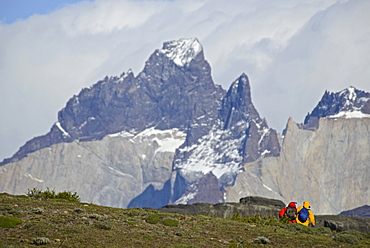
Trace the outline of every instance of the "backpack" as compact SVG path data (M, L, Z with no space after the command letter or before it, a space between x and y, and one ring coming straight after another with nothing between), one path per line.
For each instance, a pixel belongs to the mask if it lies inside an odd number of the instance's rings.
M309 216L309 212L308 209L303 207L298 214L298 220L303 223L306 222Z
M289 218L290 220L294 220L296 217L296 209L292 207L287 207L287 209L285 213L285 216Z

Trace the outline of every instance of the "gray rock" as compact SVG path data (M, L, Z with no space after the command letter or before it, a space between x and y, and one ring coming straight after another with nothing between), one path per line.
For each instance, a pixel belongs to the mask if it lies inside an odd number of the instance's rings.
M0 166L0 173L1 191L16 194L26 194L28 190L33 188L44 189L48 187L58 192L65 191L77 192L82 201L102 205L126 208L130 201L142 193L146 188L151 187L158 191L162 190L170 177L175 149L185 141L185 135L176 129L171 130L140 133L134 136L127 133L119 133L115 135L107 136L101 140L95 141L76 142L57 144L30 154L20 161ZM169 204L166 200L163 205Z
M334 231L338 231L338 232L350 230L356 230L365 233L369 233L370 231L370 218L356 217L351 216L329 215L317 215L319 216L315 216L316 222L316 227L321 227L319 226L327 227Z
M285 202L296 201L300 206L305 200L310 201L314 214L337 214L346 209L350 209L369 204L370 194L370 168L369 164L370 158L370 118L339 119L320 118L319 123L319 128L314 131L302 129L290 118L288 122L286 132L282 145L281 155L277 157L267 157L244 165L245 171L238 174L234 185L226 189L226 201L235 202L246 195L256 195L270 198L279 199Z
M176 213L190 215L200 215L200 214L213 216L215 217L230 218L236 214L237 214L241 217L251 217L256 215L260 215L261 217L265 217L269 216L274 217L278 217L279 212L285 205L284 203L278 200L262 198L263 197L248 197L240 200L244 203L219 203L215 204L203 203L186 204L172 205L168 205L158 209L162 212L169 213Z

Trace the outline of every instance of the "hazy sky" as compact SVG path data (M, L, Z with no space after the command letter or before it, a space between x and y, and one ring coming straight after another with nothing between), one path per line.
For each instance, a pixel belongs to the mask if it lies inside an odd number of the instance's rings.
M136 75L143 69L145 62L154 50L162 47L162 42L182 38L197 37L202 44L206 58L211 65L214 82L226 88L243 72L248 75L251 83L252 99L261 116L266 118L269 126L281 133L290 115L298 123L303 122L305 115L314 108L326 90L336 92L351 86L370 92L370 1L366 0L194 0L155 1L141 0L52 1L48 0L0 0L0 160L11 156L28 140L47 133L57 118L58 111L62 109L70 98L84 87L90 86L106 76L117 76L131 68Z

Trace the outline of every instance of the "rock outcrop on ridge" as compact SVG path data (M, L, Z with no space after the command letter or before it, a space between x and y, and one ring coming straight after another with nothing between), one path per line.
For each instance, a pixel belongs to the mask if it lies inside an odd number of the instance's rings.
M225 218L230 218L235 215L239 215L241 217L251 217L256 215L260 215L262 217L278 217L279 211L286 206L282 201L278 200L254 196L251 196L240 199L238 203L234 202L218 203L217 204L203 203L186 204L170 205L165 206L159 209L159 211L167 213L176 213L188 215L197 215L201 214L211 216Z

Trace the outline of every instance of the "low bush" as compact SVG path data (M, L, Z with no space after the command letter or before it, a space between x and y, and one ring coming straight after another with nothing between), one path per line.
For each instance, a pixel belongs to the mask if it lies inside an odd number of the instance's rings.
M45 245L50 243L50 240L48 238L44 237L38 237L36 238L35 238L31 241L33 241L33 244L38 245Z
M260 236L256 238L253 240L254 245L255 244L269 244L270 242L271 241L267 238L263 236Z
M30 210L30 213L37 214L41 214L45 211L41 208L37 207L38 208L34 208Z
M101 229L108 230L110 230L114 228L114 224L112 222L106 221L102 221L104 222L98 222L94 225L97 225L95 226Z
M0 227L5 228L11 228L16 226L17 225L22 223L22 220L18 218L10 216L6 217L7 216L0 216Z
M162 217L159 215L151 215L149 216L144 220L148 223L152 224L156 224L160 221L158 220Z
M73 192L65 191L57 193L56 194L55 190L51 190L47 187L48 188L44 191L40 190L36 188L30 189L28 191L27 196L31 197L47 199L62 199L75 202L80 202L80 198L77 194L77 192L71 193Z
M344 233L338 233L338 234L334 236L334 240L355 245L359 244L360 240L359 238L353 235Z
M170 218L165 219L163 221L163 225L168 226L178 226L179 222L177 220Z

